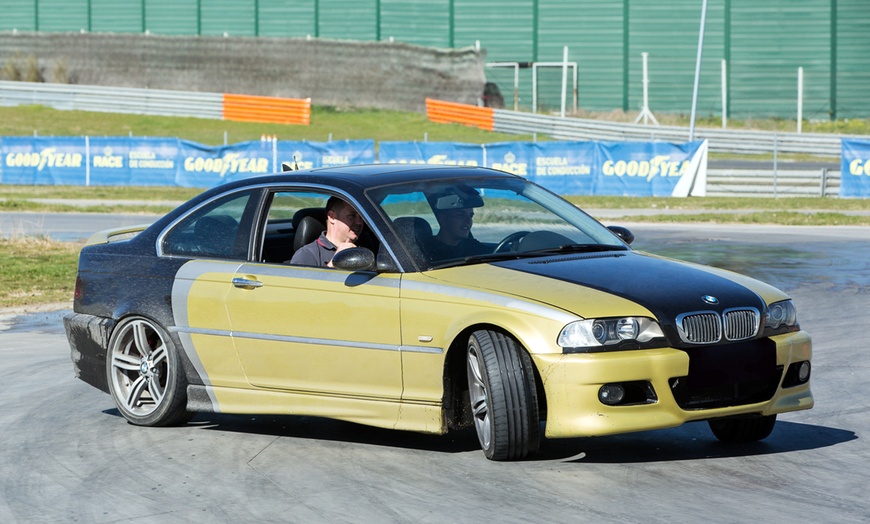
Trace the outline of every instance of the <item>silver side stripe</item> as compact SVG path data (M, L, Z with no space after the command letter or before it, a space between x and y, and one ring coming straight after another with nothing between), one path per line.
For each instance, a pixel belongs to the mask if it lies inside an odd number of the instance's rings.
M328 339L251 333L199 328L179 327L171 327L170 331L187 334L196 334L240 338L325 346L333 346L388 351L437 354L443 353L443 348L437 347L380 344Z
M520 311L545 318L561 321L566 324L581 318L560 309L515 297L445 284L423 282L404 280L402 284L402 292L413 291L453 297L465 302L472 301L478 301L502 306L506 309Z

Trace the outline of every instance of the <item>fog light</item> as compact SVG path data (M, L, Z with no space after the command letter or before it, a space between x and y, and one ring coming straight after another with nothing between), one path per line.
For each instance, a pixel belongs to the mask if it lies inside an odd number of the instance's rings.
M621 403L625 396L625 388L620 384L605 384L600 389L598 395L601 403L612 406Z
M809 379L811 368L810 362L806 361L799 364L798 371L798 379L800 383L805 383Z

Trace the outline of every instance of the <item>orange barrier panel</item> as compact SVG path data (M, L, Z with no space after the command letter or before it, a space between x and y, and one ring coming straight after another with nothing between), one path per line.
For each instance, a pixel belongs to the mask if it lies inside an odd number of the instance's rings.
M494 124L494 112L492 108L480 107L472 105L443 101L427 98L426 103L427 117L432 121L438 123L457 123L470 126L477 127L481 129L492 131Z
M223 94L223 118L227 120L249 122L262 122L288 124L297 124L308 125L310 121L310 115L311 99L294 99L260 96L229 94Z

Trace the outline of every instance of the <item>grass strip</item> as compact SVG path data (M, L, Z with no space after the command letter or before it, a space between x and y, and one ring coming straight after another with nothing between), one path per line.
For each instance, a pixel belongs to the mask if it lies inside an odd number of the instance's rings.
M78 255L82 245L77 243L61 242L46 238L22 237L20 238L0 238L0 307L21 306L59 302L71 301L73 294L76 275Z

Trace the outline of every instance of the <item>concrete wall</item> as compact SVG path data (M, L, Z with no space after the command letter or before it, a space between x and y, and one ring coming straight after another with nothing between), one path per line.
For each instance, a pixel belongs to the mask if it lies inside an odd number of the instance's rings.
M0 32L0 78L7 79L17 72L26 74L29 62L35 63L45 81L123 87L135 87L247 94L311 99L314 105L425 111L425 97L475 104L482 94L485 81L483 53L470 48L445 50L400 43L340 41L336 40L233 37L189 37L118 34Z

